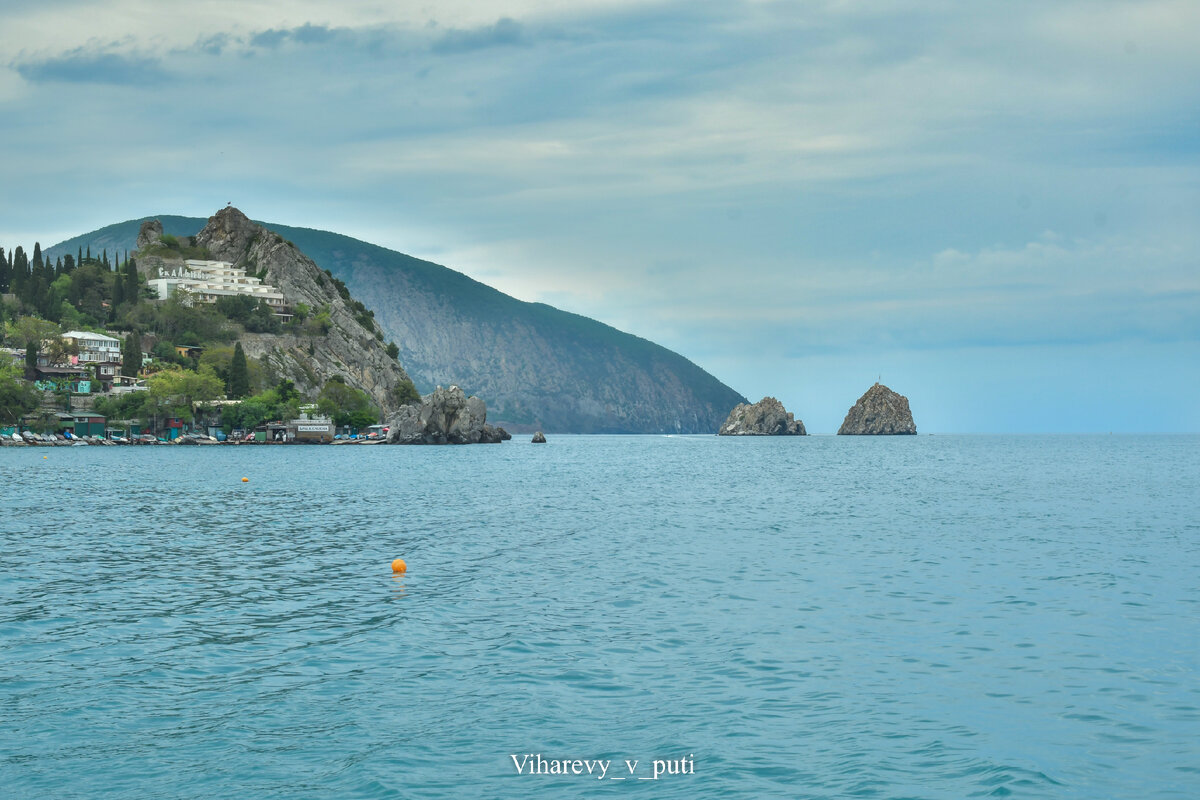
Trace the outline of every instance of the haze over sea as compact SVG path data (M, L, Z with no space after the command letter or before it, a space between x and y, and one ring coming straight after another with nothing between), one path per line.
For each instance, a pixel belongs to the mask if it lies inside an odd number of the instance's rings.
M1196 798L1200 792L1200 435L756 438L553 436L546 446L432 447L9 448L0 452L7 499L0 537L0 783L5 798L463 798L467 797L844 798ZM613 760L607 777L517 774L511 754ZM648 780L653 759L694 758L694 773ZM405 557L409 573L393 577L388 563Z

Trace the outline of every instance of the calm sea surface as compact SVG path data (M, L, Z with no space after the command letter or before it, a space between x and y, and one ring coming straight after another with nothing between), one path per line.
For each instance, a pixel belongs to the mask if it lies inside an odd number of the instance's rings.
M1200 798L1200 436L951 436L773 439L552 436L549 444L463 447L35 448L0 450L5 490L0 535L0 795L6 798L771 798ZM593 775L518 774L511 756L612 761L604 780ZM683 759L682 773L652 778L654 760ZM405 557L409 573L394 578L388 563Z

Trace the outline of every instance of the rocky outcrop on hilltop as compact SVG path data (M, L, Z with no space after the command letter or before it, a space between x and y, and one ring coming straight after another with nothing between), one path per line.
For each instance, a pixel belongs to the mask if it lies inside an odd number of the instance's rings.
M762 436L807 435L802 421L795 420L792 413L786 411L781 402L772 397L765 397L757 403L736 405L718 431L718 435L729 436Z
M486 423L486 406L483 400L475 396L468 397L458 386L439 387L432 393L423 397L421 403L403 407L388 419L389 431L387 441L391 444L455 444L498 443L512 438L503 428L496 428Z
M916 429L907 398L876 382L855 404L848 412L843 423L838 432L839 435L916 435Z
M158 219L144 221L139 230L136 242L136 249L143 252L154 245L158 244L161 240L164 232L162 224Z
M278 287L291 307L303 303L312 315L322 317L325 331L315 335L245 334L241 340L247 356L257 358L276 375L290 379L301 393L316 394L330 377L341 376L349 386L366 391L386 414L399 407L394 390L409 379L405 371L387 352L382 333L371 314L362 304L354 301L345 287L319 268L292 243L252 221L236 208L226 207L210 218L204 228L191 239L192 245L207 252L211 259L229 262L261 277L264 283ZM141 230L147 232L147 222Z

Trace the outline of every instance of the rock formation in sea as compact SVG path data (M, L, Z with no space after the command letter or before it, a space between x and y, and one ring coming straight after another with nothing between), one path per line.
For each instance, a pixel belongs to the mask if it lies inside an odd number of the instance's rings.
M274 376L291 380L302 394L317 394L329 378L339 377L348 385L366 392L386 415L401 406L398 387L409 382L408 374L387 350L383 333L368 309L352 298L348 290L282 236L250 220L235 207L226 207L217 212L194 237L175 237L193 257L227 261L281 290L289 307L306 306L312 318L321 320L320 330L304 333L243 333L240 338L246 357L258 359ZM147 276L183 267L184 251L166 245L162 224L157 219L142 222L137 239L137 266Z
M512 438L503 428L496 428L486 423L486 406L483 400L475 396L468 397L457 385L445 388L439 386L430 394L423 397L420 403L402 407L388 419L389 431L387 441L391 444L455 444L498 443Z
M717 434L725 436L762 436L807 435L802 421L795 420L792 413L786 411L781 402L772 397L765 397L756 404L738 404L730 413Z
M547 441L542 431L537 431L532 438L531 443L546 443Z
M839 435L916 435L916 429L907 398L876 382L855 404L848 412L838 432Z

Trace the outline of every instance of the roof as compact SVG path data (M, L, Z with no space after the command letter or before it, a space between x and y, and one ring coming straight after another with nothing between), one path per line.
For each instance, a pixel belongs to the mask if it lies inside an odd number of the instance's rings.
M102 340L120 343L119 339L102 334L84 331L77 331L73 330L62 334L63 338L73 338L78 339L85 338Z
M40 365L36 368L36 372L40 373L70 375L83 375L89 371L83 367L72 367L40 366Z

